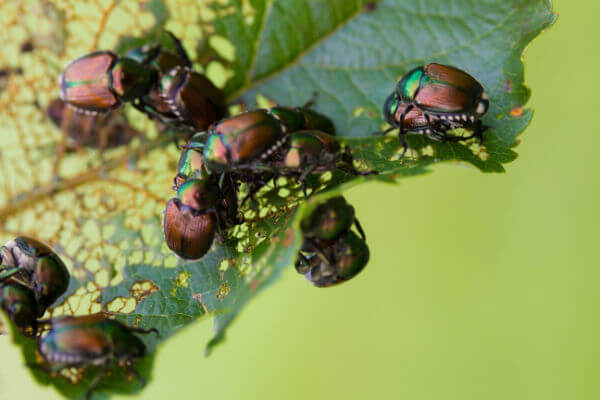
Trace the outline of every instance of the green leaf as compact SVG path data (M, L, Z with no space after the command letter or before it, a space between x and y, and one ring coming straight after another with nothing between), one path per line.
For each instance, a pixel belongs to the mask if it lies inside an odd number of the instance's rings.
M154 351L179 330L196 321L214 319L214 336L207 348L208 353L224 339L227 328L251 298L277 280L283 270L293 264L302 239L298 229L300 219L321 200L372 179L393 183L404 177L426 174L430 165L447 160L470 164L485 172L502 172L506 163L515 159L516 138L531 121L532 113L524 107L530 94L523 80L522 54L527 45L554 21L550 0L413 0L369 2L354 0L254 0L212 1L203 6L191 1L113 2L92 1L85 7L66 10L61 2L29 0L38 12L21 17L19 6L8 2L0 7L7 19L7 34L0 39L6 59L0 59L0 69L22 67L22 73L0 78L0 118L7 123L0 130L4 145L0 158L2 240L29 233L53 244L68 265L73 277L68 293L59 300L50 315L111 311L127 324L159 328L161 338L143 337L152 354L135 367L146 380L150 377ZM271 184L262 191L258 203L243 209L247 222L232 229L224 243L217 243L201 261L185 262L173 255L164 244L161 222L165 202L175 195L170 189L179 153L167 133L158 132L152 123L129 108L124 113L130 123L144 134L127 144L101 153L92 148L69 153L57 152L65 141L59 129L50 124L43 109L57 93L56 75L67 61L95 48L113 48L121 53L156 39L164 28L180 37L196 64L225 89L231 100L253 105L260 96L285 105L301 105L317 93L315 109L333 118L339 135L351 147L360 168L380 171L377 177L352 178L339 172L311 178L309 187L321 190L305 202L294 182L279 182L277 191ZM490 127L481 146L476 143L439 143L420 137L408 137L411 151L400 161L401 146L397 138L371 135L385 128L380 108L398 78L410 68L436 61L464 69L481 81L491 98L491 107L483 122ZM75 385L63 377L31 370L38 383L53 385L68 398L82 398L95 372L92 367ZM140 384L116 367L101 384L93 398L105 398L112 392L129 393L140 391ZM34 341L16 335L27 363L37 363ZM19 54L20 37L30 37L35 47L31 53Z

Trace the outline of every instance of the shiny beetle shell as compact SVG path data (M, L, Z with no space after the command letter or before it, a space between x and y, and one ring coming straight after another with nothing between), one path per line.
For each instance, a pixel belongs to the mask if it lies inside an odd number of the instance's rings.
M0 281L3 276L11 276L17 273L21 279L26 282L33 291L40 308L44 310L55 302L61 295L65 293L69 285L70 275L62 260L55 254L51 248L35 239L29 237L21 236L3 246L1 250L3 270L0 270Z
M229 171L237 165L267 158L273 154L285 141L280 122L264 110L257 110L248 112L223 120L210 130L208 139L204 149L204 160L209 170L216 173Z
M156 83L158 78L155 70L144 66L134 60L126 58L120 58L115 54L109 51L100 51L88 54L75 60L65 67L59 78L62 100L78 109L90 112L104 112L118 107L122 101L129 101L146 94Z
M110 71L118 57L114 53L107 51L91 53L73 61L65 68L60 76L59 80L61 88L61 99L70 104L76 107L92 111L103 111L115 108L120 105L120 100L116 94L111 89Z
M23 329L35 327L37 318L41 316L33 291L25 287L18 284L0 284L0 305L7 314L11 320L18 328Z
M217 229L216 213L207 211L207 209L216 207L216 200L207 187L206 182L196 179L190 179L181 185L178 191L178 197L169 200L166 207L163 224L166 243L170 249L184 259L198 259L205 255L212 245Z
M226 115L225 94L219 89L206 77L188 68L175 67L170 73L162 78L161 83L163 97L168 104L172 113L174 113L182 123L197 131L203 131Z
M183 205L178 198L172 198L167 204L165 212L163 225L164 229L166 243L171 250L184 259L199 259L207 253L211 246L215 237L216 225L215 216L211 213L198 213L190 207Z
M341 148L339 142L332 136L320 131L299 131L288 136L288 143L283 158L283 165L288 168L295 169L303 169L312 166L322 166L326 169L335 169L335 157L340 154ZM320 171L321 169L317 167L314 171Z
M367 264L370 256L368 247L365 242L352 231L349 231L339 239L335 244L334 257L336 260L338 274L342 279L347 280L352 278L362 271Z
M335 135L335 127L333 123L330 119L323 115L314 111L307 107L296 107L296 108L281 106L271 107L269 112L279 119L284 126L287 134L302 130L313 130L322 131L331 135Z
M142 341L131 332L143 332L136 328L131 328L115 320L109 318L106 314L101 313L84 316L74 317L62 317L50 319L51 330L39 340L39 352L55 371L68 367L84 367L88 365L106 365L108 360L114 360L118 362L136 360L146 355L146 347Z
M476 115L480 117L487 111L489 104L483 88L477 80L465 72L454 67L432 63L424 67L415 68L407 73L396 86L396 92L402 102L412 102L424 111L433 114L446 114L450 115L459 114Z
M158 71L159 77L159 84L155 85L149 93L140 99L137 108L147 114L152 118L156 118L163 123L176 126L180 125L179 118L173 112L168 97L163 94L161 82L163 78L176 68L187 68L193 66L180 41L170 32L164 30L164 38L168 39L169 48L162 44L148 45L131 50L127 53L127 57L132 58L145 65L152 67ZM173 47L175 51L168 50Z
M337 196L329 199L317 206L308 217L304 218L301 222L301 226L304 237L325 240L331 240L340 236L351 228L355 219L355 212L353 207L341 196Z
M476 137L482 142L485 128L480 120L489 108L489 99L480 83L464 71L453 67L437 64L430 64L425 67L418 67L405 74L397 84L394 91L387 99L384 105L383 111L386 121L393 127L389 130L399 128L399 138L406 152L407 144L403 134L421 134L438 141L461 141ZM457 128L463 128L471 130L472 134L466 137L450 135L446 133Z

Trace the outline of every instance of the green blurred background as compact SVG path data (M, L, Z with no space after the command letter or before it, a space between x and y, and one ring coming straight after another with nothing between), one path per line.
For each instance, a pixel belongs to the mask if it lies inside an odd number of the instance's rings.
M207 359L202 356L210 333L210 323L201 323L175 337L159 352L153 380L140 397L146 399L355 399L378 398L431 399L600 399L600 355L598 313L598 230L600 226L600 134L597 123L600 87L596 75L600 54L600 4L597 0L555 1L555 9L560 14L557 24L534 43L526 54L526 81L533 91L529 106L535 109L534 121L522 138L518 159L507 166L507 174L488 175L452 164L435 167L433 173L395 186L372 184L353 189L348 196L366 230L373 257L361 277L339 287L323 290L312 288L290 268L281 281L251 302L228 332L227 341ZM0 399L59 398L53 390L34 386L16 350L5 340L0 340Z

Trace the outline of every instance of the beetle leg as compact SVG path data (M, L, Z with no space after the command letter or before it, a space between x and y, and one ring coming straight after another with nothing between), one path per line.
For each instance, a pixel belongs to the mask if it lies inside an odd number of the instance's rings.
M7 269L1 272L0 273L0 281L3 281L8 279L12 277L16 274L21 270L19 267L14 267L16 268Z
M397 126L393 126L383 131L376 131L371 133L371 136L374 136L379 135L384 136L388 133L398 128Z
M366 241L366 236L364 231L358 219L354 218L354 223L363 241Z
M187 68L188 67L192 67L192 63L180 40L171 32L167 30L163 31L170 37L174 44L176 48L178 55L182 58L183 58L186 63Z
M112 360L109 359L104 363L103 367L104 367L102 371L96 375L90 384L86 392L85 397L86 400L90 400L92 392L99 383L109 372L112 365Z
M306 180L309 175L317 168L317 165L313 164L306 168L297 179L302 185L303 192L305 197L309 197L307 195L306 189Z
M479 120L473 124L473 134L465 138L464 139L464 140L468 140L475 137L475 138L479 139L479 145L481 145L483 141L483 132L488 129L488 127L483 125L481 120Z
M403 147L403 150L399 158L400 159L402 159L406 153L408 149L408 145L406 141L405 137L403 134L399 134L399 140L401 143Z
M312 108L315 104L318 97L318 93L317 91L313 91L311 96L309 100L303 105L302 104L302 108Z
M129 331L134 332L140 334L145 334L154 333L159 338L161 337L159 332L158 329L155 328L145 329L142 328L129 326L128 329Z
M313 250L317 256L321 259L322 262L324 262L329 265L334 265L335 263L330 260L323 250L316 245L312 240L308 240L309 243L313 246Z

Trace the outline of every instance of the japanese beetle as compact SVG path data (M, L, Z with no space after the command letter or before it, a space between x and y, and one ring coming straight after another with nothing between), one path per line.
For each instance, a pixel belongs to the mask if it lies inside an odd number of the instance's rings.
M355 216L355 210L341 195L329 199L317 206L307 217L303 218L300 224L304 239L302 247L297 257L296 270L317 287L328 287L347 280L357 275L367 264L369 257L369 251L365 241L366 237L362 228ZM353 224L359 233L360 237L352 231Z
M213 84L209 79L187 67L176 66L167 74L163 76L160 83L161 87L160 95L169 108L171 113L176 115L180 124L194 131L204 131L211 125L225 116L227 112L224 93Z
M13 283L6 284L0 283L0 305L14 324L22 331L31 328L35 334L37 327L37 318L41 316L39 307L32 290L19 284Z
M158 83L158 73L156 69L144 65L130 58L125 57L121 58L111 51L97 51L86 55L73 61L65 67L59 78L61 99L81 112L92 114L112 110L120 106L122 102L134 100L147 94Z
M251 169L263 161L274 155L277 151L286 141L281 123L265 110L257 110L247 112L222 120L208 131L208 136L203 153L204 162L208 170L213 173L221 173L233 171L237 169Z
M146 345L133 333L144 334L152 332L159 334L155 328L147 330L126 325L116 320L109 318L107 314L101 313L84 316L74 317L73 316L53 318L39 323L50 325L50 330L39 339L38 346L39 352L46 362L48 371L55 372L68 368L85 368L89 366L97 366L103 368L92 381L86 393L86 399L90 399L91 393L103 377L107 375L114 363L131 372L145 385L144 381L133 367L133 362L144 357L146 353Z
M332 121L325 116L312 110L309 106L311 102L302 107L292 107L278 106L270 108L269 112L277 118L284 125L286 133L291 133L302 130L315 130L324 132L335 136L335 127Z
M327 241L318 241L316 247L314 242L310 241L305 241L299 254L296 264L296 268L297 272L305 276L307 280L317 287L329 287L346 281L354 277L364 269L369 259L369 250L365 241L356 235L353 231L349 230L339 238Z
M156 119L164 124L176 127L181 126L182 122L179 118L173 111L168 98L163 92L161 83L162 79L176 68L192 68L192 63L180 40L168 31L163 31L164 35L168 40L169 46L157 43L153 45L148 45L128 51L127 56L134 59L142 64L149 66L157 70L159 74L159 79L157 83L148 94L134 101L133 104L137 109L143 112L153 119Z
M0 269L0 282L16 282L28 287L33 291L40 310L40 315L58 299L61 295L65 293L69 285L70 275L66 267L60 258L46 245L30 237L21 236L8 243L0 249L1 262Z
M212 175L205 179L189 179L179 186L177 197L171 199L167 204L164 215L163 226L167 247L184 259L199 259L207 253L216 237L221 241L223 240L223 231L238 223L237 206L237 197L232 183L220 189L218 183L214 181L216 175Z
M91 115L75 112L71 107L67 107L65 102L58 98L50 102L46 110L46 113L54 124L59 127L66 137L65 150L69 151L78 150L83 146L102 150L128 144L132 139L141 133L130 126L121 110L114 110L103 114Z
M407 146L404 134L423 134L433 140L442 141L461 141L476 137L482 140L482 134L485 129L480 120L489 108L489 99L480 83L470 75L463 71L454 67L437 64L430 64L424 67L417 67L405 74L397 84L395 90L386 100L383 110L384 118L392 127L385 133L398 128L400 140L406 152ZM465 137L448 135L448 131L458 128L462 128L474 131L471 136Z
M304 239L329 240L336 239L346 232L351 229L352 225L355 224L364 241L365 236L361 226L355 216L355 212L354 207L347 203L343 196L337 196L329 199L318 205L310 214L301 221L301 227Z
M295 176L302 184L305 191L305 179L312 173L319 173L338 169L353 175L364 175L377 174L376 171L359 172L353 165L353 157L348 146L342 147L335 137L323 132L309 130L295 132L287 136L287 139L280 152L281 156L281 161L276 161L274 165L279 174Z

